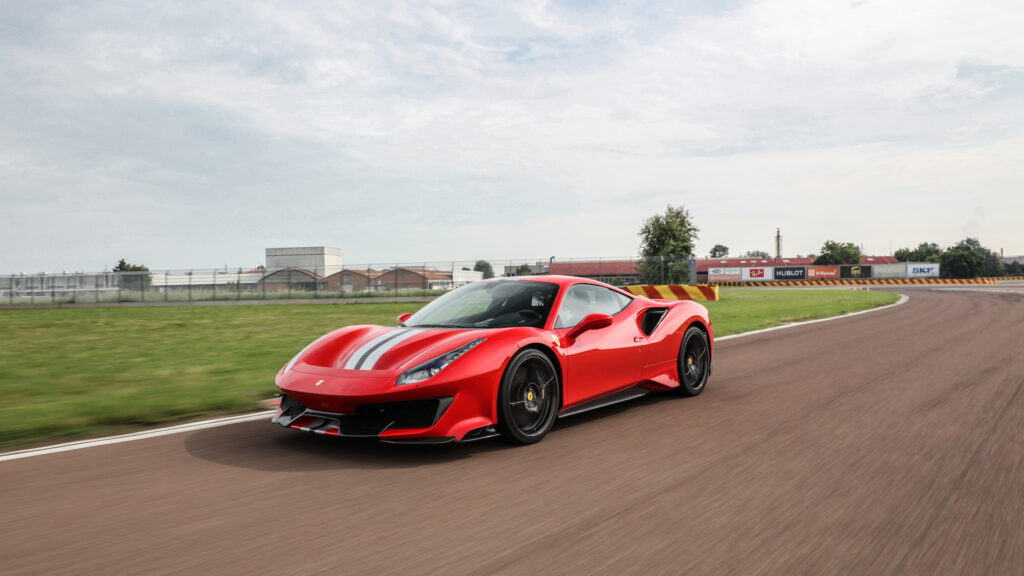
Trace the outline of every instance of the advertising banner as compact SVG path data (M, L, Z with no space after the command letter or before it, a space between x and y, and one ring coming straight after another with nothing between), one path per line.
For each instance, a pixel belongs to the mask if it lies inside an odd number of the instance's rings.
M741 268L709 268L708 281L710 282L735 281L741 281Z
M906 263L901 263L897 264L872 264L872 278L877 279L885 279L906 278L907 271L907 267Z
M836 266L809 266L807 269L807 280L824 279L835 279L839 278L839 268Z
M743 281L769 281L773 279L773 267L752 267L748 268L743 268L741 276Z
M939 264L935 263L909 263L907 266L907 278L935 278L939 277Z
M864 279L872 277L872 266L868 265L844 265L839 267L840 271L840 278L847 279Z
M794 266L790 267L774 267L774 279L779 281L788 280L807 280L806 268L801 266Z

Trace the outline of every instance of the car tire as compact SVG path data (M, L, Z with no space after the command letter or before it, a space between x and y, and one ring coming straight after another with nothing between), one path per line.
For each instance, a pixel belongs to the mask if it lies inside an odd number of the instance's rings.
M680 395L692 397L700 394L704 389L710 375L710 349L707 336L698 326L690 326L685 332L681 342L677 360L677 368L680 385L675 389Z
M527 349L516 354L505 369L498 392L498 421L496 426L502 439L510 443L524 445L540 441L553 426L560 403L560 390L558 373L549 357L537 349Z

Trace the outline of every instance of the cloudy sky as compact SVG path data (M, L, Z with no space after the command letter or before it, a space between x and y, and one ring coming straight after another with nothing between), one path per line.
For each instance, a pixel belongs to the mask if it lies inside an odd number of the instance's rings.
M637 253L639 224L669 204L687 206L700 228L699 253L721 242L734 252L771 248L776 226L782 228L786 255L815 252L826 239L856 242L875 255L928 240L947 245L972 235L990 247L1024 255L1024 8L1019 1L952 0L846 1L815 0L572 2L417 1L407 2L26 2L0 1L0 273L103 269L122 257L157 268L254 266L268 246L327 245L343 248L346 263L425 260L627 256Z

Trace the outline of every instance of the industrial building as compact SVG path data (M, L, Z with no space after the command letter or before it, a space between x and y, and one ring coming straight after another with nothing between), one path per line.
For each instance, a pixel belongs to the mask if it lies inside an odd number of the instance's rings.
M40 273L36 274L19 274L7 276L0 276L0 295L16 294L21 296L44 295L69 291L93 291L97 292L112 291L118 291L118 273L110 272L91 273L75 272L64 272L57 274Z
M323 277L309 270L297 267L289 267L267 272L258 282L259 290L265 292L290 292L294 291L305 292L321 292Z
M412 289L447 290L477 281L482 279L482 272L477 271L456 269L444 270L431 269L423 267L401 267L384 272L374 280L374 285L381 290L399 290Z
M326 277L341 271L344 267L341 248L321 246L313 247L291 247L265 248L266 269L268 273L287 268L301 269L309 271L322 278Z
M385 272L383 271L368 269L346 269L328 276L324 280L324 291L345 293L358 292L375 291L377 288L373 281Z

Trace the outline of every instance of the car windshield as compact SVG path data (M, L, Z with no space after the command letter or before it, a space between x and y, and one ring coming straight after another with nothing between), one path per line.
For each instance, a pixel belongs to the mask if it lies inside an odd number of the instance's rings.
M466 285L437 298L407 320L405 324L411 327L492 328L524 326L542 328L545 324L558 291L558 285L545 282L514 280L493 280Z

